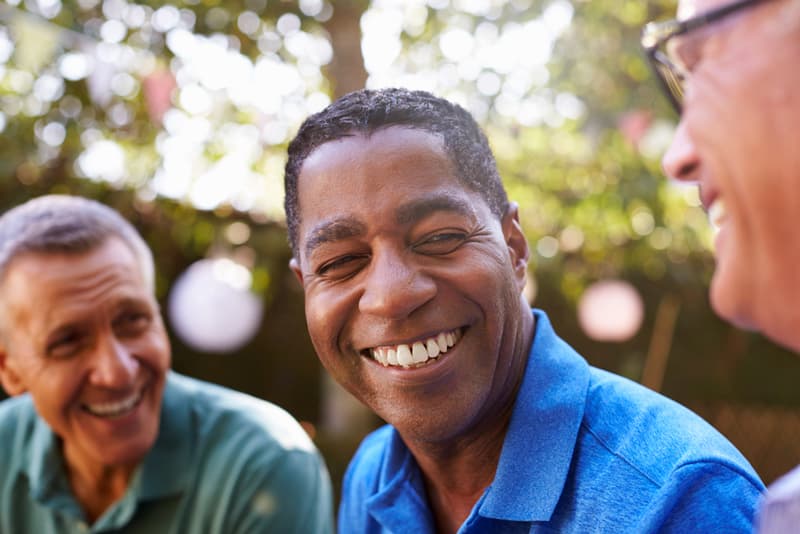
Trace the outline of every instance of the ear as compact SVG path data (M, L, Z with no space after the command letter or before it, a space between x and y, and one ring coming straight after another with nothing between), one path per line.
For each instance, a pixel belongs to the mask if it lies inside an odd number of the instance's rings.
M26 388L15 368L15 362L9 357L5 341L0 335L0 383L8 395L13 396L19 395L25 392Z
M289 266L292 271L302 286L303 286L303 275L298 258L293 257L289 262Z
M528 246L527 240L522 230L519 219L519 205L515 202L510 202L507 210L502 219L502 225L503 233L508 249L516 279L517 279L520 292L525 287L527 276L527 266L530 255L530 250Z

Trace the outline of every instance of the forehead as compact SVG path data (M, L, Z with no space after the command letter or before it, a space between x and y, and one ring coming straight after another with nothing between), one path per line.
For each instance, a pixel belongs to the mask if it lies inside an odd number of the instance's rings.
M455 168L444 148L441 138L431 132L403 127L389 127L369 135L359 134L326 143L315 149L305 161L298 178L298 201L301 217L301 228L308 225L311 219L330 216L334 213L379 205L392 211L410 198L423 194L475 195L457 178Z
M392 170L401 175L405 175L423 170L451 173L453 166L445 150L441 137L428 131L406 127L392 126L369 134L359 133L322 144L307 157L300 173L299 184L302 189L311 179L329 178L338 173L368 168L385 167L385 170ZM371 181L378 184L388 179L386 176L374 175Z
M315 149L305 161L298 179L298 205L300 211L298 241L302 248L310 245L309 236L317 236L324 227L326 236L330 238L332 230L340 239L345 229L350 236L406 226L433 212L469 212L473 217L488 211L485 201L479 194L465 186L457 177L455 169L444 148L441 138L429 132L402 127L390 127L368 136L358 135L326 143Z
M14 259L8 267L0 285L3 302L7 310L42 317L48 316L58 310L63 310L75 306L90 306L98 305L113 295L117 289L132 294L149 294L134 253L119 238L110 238L98 247L85 253L25 253Z

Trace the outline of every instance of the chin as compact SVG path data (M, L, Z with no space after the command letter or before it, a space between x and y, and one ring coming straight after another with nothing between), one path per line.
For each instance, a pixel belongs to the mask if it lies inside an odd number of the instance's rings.
M710 296L711 305L716 314L740 329L751 331L756 331L760 330L752 315L753 309L753 305L742 298L736 298L738 293L731 291L726 291L724 287L720 282L716 273L711 285Z
M772 307L765 311L771 313L772 317L761 322L764 325L759 330L772 341L800 355L800 321L797 314L793 315L792 310L788 310L782 307Z
M101 460L104 465L115 466L135 465L142 461L154 445L155 440L151 441L153 442L132 444L125 444L116 450L106 450L101 453Z

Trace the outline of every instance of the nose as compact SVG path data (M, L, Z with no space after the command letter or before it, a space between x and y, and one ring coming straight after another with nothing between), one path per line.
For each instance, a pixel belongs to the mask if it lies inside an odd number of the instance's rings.
M123 389L131 385L135 381L139 366L139 362L130 349L112 334L105 334L96 346L94 360L90 375L90 381L95 385L111 389Z
M374 251L371 264L365 278L363 290L359 302L359 310L364 313L391 319L402 319L407 317L432 299L438 290L435 281L413 262L413 252L401 251Z
M699 157L684 120L680 120L671 143L662 160L662 166L667 176L673 179L678 180L692 182L696 182L699 168Z

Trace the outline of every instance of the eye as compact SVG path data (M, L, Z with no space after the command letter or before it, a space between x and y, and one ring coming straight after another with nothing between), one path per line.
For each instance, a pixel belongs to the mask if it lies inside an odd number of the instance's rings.
M57 334L46 346L46 352L47 356L56 359L65 359L78 353L82 347L86 336L80 330L65 330Z
M702 55L703 49L708 37L707 32L700 30L699 31L673 39L667 43L667 48L668 56L684 76L693 72L702 59Z
M117 335L124 336L132 336L140 334L148 328L152 320L152 316L149 312L139 311L125 311L118 316L114 321L112 326Z
M354 275L368 262L368 256L364 255L343 255L324 263L317 269L316 273L318 276L335 279L344 279Z
M417 252L429 255L445 255L453 252L461 246L467 239L467 234L459 231L442 231L425 237L413 245L413 249Z

